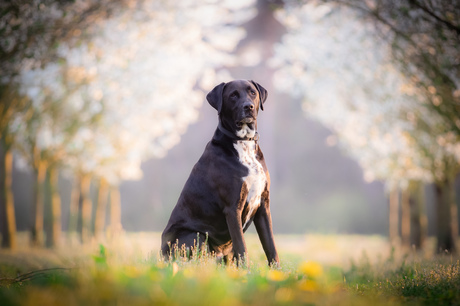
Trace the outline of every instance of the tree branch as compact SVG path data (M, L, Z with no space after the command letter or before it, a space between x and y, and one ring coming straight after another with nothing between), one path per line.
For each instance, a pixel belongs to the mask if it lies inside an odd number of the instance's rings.
M420 9L438 21L443 24L448 28L453 31L456 32L457 36L460 36L460 27L459 27L444 19L443 19L437 15L432 11L418 2L417 0L408 0L410 4L411 4Z

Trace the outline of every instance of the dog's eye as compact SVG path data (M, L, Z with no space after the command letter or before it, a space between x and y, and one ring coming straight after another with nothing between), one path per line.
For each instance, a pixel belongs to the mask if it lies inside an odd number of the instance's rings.
M236 93L232 93L230 96L230 98L236 98L237 96L237 94Z
M255 95L256 94L254 90L253 92L251 89L250 93L251 95Z

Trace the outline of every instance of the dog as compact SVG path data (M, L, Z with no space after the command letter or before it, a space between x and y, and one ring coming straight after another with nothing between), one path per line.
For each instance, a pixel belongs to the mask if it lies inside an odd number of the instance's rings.
M211 141L207 145L201 157L192 170L162 235L161 253L166 257L171 256L173 249L187 250L188 254L199 250L202 245L226 262L233 261L248 263L247 249L243 234L254 221L255 226L269 264L279 265L279 259L274 240L269 202L270 176L262 152L258 143L257 120L259 109L263 110L263 106L267 98L267 91L257 82L245 80L236 80L218 85L206 96L207 102L218 111L219 122Z

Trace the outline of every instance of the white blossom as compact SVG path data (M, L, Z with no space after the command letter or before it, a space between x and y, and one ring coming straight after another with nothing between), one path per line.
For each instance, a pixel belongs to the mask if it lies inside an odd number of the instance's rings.
M97 124L82 125L70 138L66 137L63 127L67 124L53 118L48 121L42 121L37 136L39 148L45 150L58 145L65 150L65 163L77 172L94 173L116 183L121 179L137 179L142 175L141 162L152 157L163 157L168 150L179 142L188 125L197 119L197 110L204 101L204 92L212 89L220 75L213 72L220 66L236 63L230 53L246 33L238 26L255 15L254 1L226 1L222 3L214 1L161 1L147 0L132 3L130 7L99 23L89 40L77 39L68 43L61 43L57 51L60 61L50 63L39 69L32 65L22 71L18 81L21 87L21 93L32 99L34 107L40 111L46 104L46 100L62 103L62 113L71 117L80 112L79 122L89 122L96 118ZM82 6L82 0L74 4Z
M288 4L284 10L278 11L277 17L287 28L287 33L276 47L272 65L278 68L274 82L280 90L288 92L294 97L301 97L305 113L326 125L337 135L340 144L363 168L365 180L370 181L377 179L392 183L407 184L408 181L431 181L439 176L435 170L440 168L434 164L441 160L448 154L459 156L459 145L447 141L448 137L435 135L442 130L442 120L423 106L424 98L411 80L400 73L390 61L390 48L380 40L371 25L364 24L352 10L313 2L300 6ZM436 142L446 140L446 150L442 150ZM450 140L455 141L453 136Z

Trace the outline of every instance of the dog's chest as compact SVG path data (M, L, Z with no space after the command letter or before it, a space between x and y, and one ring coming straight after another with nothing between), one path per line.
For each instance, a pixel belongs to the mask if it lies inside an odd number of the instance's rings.
M250 220L257 208L260 206L261 196L265 188L267 180L264 170L262 166L256 157L256 144L252 141L238 141L234 146L238 153L240 162L246 167L248 168L248 175L242 178L248 189L247 203L249 211L246 215L243 226L244 229Z

